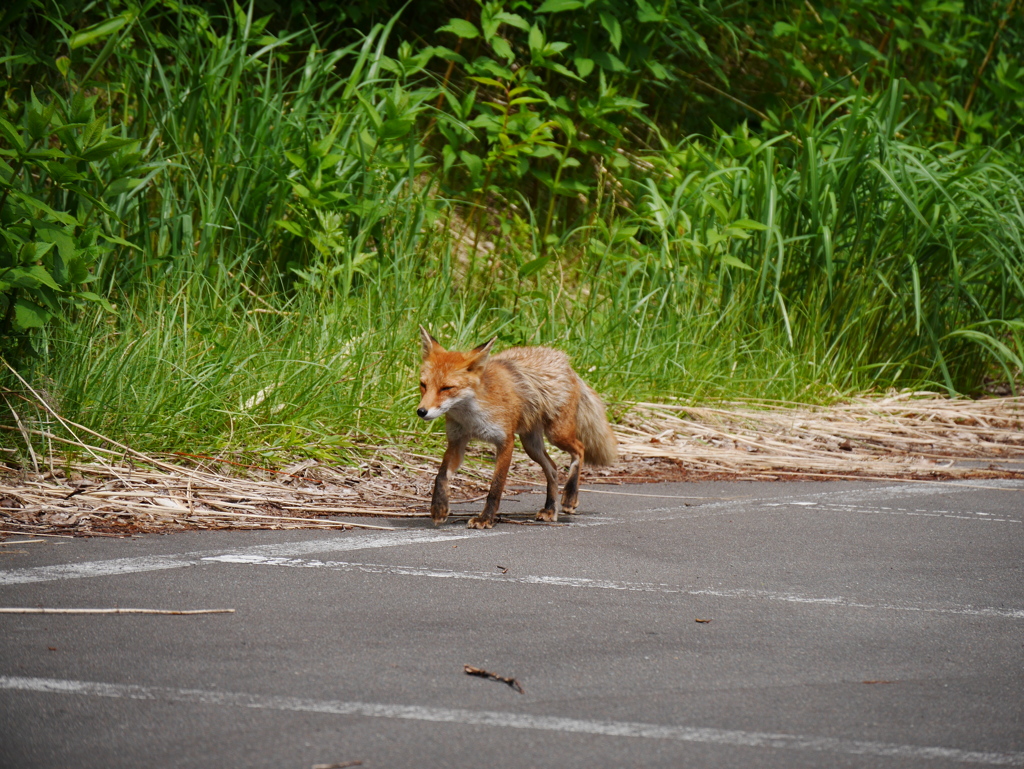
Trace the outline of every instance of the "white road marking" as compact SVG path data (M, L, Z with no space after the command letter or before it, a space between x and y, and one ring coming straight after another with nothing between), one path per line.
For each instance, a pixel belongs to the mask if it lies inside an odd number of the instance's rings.
M98 577L181 568L198 564L206 557L237 554L263 555L270 558L416 544L509 533L505 531L469 532L462 530L417 530L359 534L298 542L257 546L227 551L206 550L180 554L145 556L70 564L61 564L0 571L0 586L71 579ZM638 516L652 513L691 510L690 514L654 519L660 521L728 514L738 514L745 509L758 509L768 506L795 506L825 508L868 514L910 515L967 519L979 521L1020 523L1024 521L970 512L906 510L902 508L870 509L863 504L833 503L823 501L840 494L849 501L851 492L825 492L799 496L803 499L753 498L738 500L724 500L701 506L696 510L685 505L636 510ZM854 499L877 497L890 501L896 496L919 496L936 492L931 486L893 486L857 490ZM598 519L573 520L571 526L576 529L618 522L616 517L602 516ZM1008 485L990 485L994 490L1024 488L1024 484L1010 481ZM957 483L947 482L941 485L944 493L961 490L966 492L973 489L957 489ZM812 503L808 498L823 500Z
M8 585L105 576L181 568L199 564L207 557L223 555L282 557L419 544L462 539L474 536L492 536L498 532L481 533L464 530L445 531L413 530L414 531L357 534L296 542L254 546L227 551L208 550L172 555L157 555L25 568L0 571L0 585Z
M332 700L319 700L282 696L118 684L31 677L0 676L0 689L55 694L70 694L121 699L173 701L199 705L243 707L256 709L405 720L593 735L617 738L654 739L735 747L763 748L927 760L937 760L998 766L1024 766L1024 753L984 751L932 746L905 745L872 741L635 722L580 719L516 713Z
M1015 523L1024 523L1024 520L1011 518L993 517L993 513L964 510L927 510L891 507L870 508L862 505L833 503L824 503L801 501L782 501L763 504L763 507L778 508L786 508L795 506L870 515L912 516L946 518L966 520Z
M337 571L442 579L450 579L624 591L773 601L791 603L811 604L842 608L931 613L1015 619L1024 619L1024 609L965 606L915 606L887 603L868 603L842 597L821 597L779 592L741 589L690 588L662 583L621 581L559 576L516 575L487 572L473 572L411 566L262 556L253 554L234 553L207 557L202 560L207 562L300 568L324 568Z

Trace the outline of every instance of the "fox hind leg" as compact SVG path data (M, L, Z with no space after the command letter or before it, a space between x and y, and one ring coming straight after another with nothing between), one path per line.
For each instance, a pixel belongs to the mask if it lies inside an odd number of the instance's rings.
M584 445L576 438L575 424L567 425L568 429L555 430L553 424L549 429L547 435L553 444L570 455L570 464L561 502L562 513L569 514L574 513L578 505L578 498L581 466L584 458Z
M528 456L540 465L545 475L546 481L546 498L543 509L538 512L536 518L542 521L553 522L557 521L558 509L555 502L557 491L557 470L552 460L545 450L542 428L538 427L528 433L524 433L520 435L523 447Z

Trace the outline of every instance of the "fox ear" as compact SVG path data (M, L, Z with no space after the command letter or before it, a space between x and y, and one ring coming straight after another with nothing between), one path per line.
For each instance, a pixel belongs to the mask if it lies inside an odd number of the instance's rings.
M481 368L485 363L488 357L490 351L497 339L496 335L488 341L478 346L471 351L470 355L471 359L469 367L471 369Z
M421 334L422 350L424 358L436 352L444 352L444 348L434 339L426 329L422 325L419 327Z

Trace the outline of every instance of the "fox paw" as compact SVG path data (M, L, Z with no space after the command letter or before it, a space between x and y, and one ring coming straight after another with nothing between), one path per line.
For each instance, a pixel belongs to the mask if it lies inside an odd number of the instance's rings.
M489 529L494 527L494 520L481 516L477 516L470 519L467 524L467 528L474 529Z
M432 506L430 513L432 521L436 525L442 524L447 519L449 512L447 507L443 508Z
M535 520L549 522L556 522L557 520L558 512L553 509L545 508L538 512Z

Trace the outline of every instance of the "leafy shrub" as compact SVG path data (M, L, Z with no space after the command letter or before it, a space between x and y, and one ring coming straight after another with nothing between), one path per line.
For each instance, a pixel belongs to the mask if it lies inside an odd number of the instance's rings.
M130 244L118 235L119 221L110 203L137 192L145 180L130 174L138 172L141 159L137 142L117 136L118 130L107 125L107 117L96 115L96 98L76 94L69 102L52 93L48 102L41 102L33 92L27 103L11 103L10 99L0 106L0 315L0 354L27 350L33 333L45 327L50 319L69 317L76 309L91 304L113 310L106 298L86 287L97 279L93 269L118 245L130 248Z

